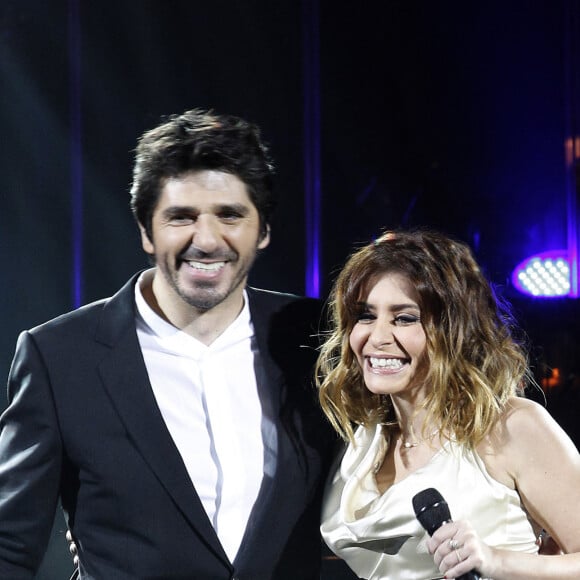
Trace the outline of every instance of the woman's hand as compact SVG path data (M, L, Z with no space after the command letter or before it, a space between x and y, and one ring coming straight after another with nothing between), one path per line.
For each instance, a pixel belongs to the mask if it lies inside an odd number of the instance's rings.
M482 542L472 526L466 521L448 522L441 526L428 541L427 546L441 572L448 578L456 578L473 570L477 570L479 574L485 577L492 577L496 558L494 550Z

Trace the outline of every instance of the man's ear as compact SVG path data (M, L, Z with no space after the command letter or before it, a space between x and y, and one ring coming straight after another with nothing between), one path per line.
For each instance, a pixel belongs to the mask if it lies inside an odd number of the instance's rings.
M141 239L141 244L143 249L147 254L152 255L154 254L154 246L148 235L144 226L140 222L138 225L140 233Z
M261 250L266 248L269 245L270 241L270 233L271 229L269 224L266 224L265 232L263 234L259 240L259 242L257 248Z

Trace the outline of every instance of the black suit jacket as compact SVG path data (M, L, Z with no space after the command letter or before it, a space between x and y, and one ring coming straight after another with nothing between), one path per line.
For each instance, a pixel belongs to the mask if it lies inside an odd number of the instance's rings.
M248 288L250 308L260 356L266 376L259 386L265 413L271 414L277 428L278 450L276 474L269 479L266 475L235 563L229 562L212 527L156 404L136 335L134 296L135 277L110 299L94 303L21 334L8 381L9 406L0 419L0 579L31 579L44 553L59 497L79 551L81 578L100 580L228 580L307 580L318 578L320 561L319 518L321 489L331 455L332 436L317 406L311 379L319 314L317 301Z

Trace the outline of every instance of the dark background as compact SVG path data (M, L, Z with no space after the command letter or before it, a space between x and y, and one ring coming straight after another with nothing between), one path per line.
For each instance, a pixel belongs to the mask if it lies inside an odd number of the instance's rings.
M578 300L566 299L543 301L523 298L509 284L513 266L532 253L566 247L567 171L563 143L573 132L577 103L578 0L449 1L387 0L356 3L324 0L215 0L211 2L164 0L82 2L78 0L2 0L0 12L0 376L7 375L18 333L74 307L112 293L136 270L147 266L127 203L133 150L137 136L167 115L197 106L235 114L259 123L278 166L277 187L282 202L273 224L273 242L256 264L252 284L304 294L307 263L305 193L312 184L312 158L318 153L321 197L321 296L325 296L338 268L355 245L368 241L384 227L431 226L462 238L472 246L490 278L510 301L531 341L533 367L541 380L556 366L565 378L578 370ZM575 440L578 387L567 381L547 391L548 407ZM64 525L59 518L46 562L38 578L46 580L65 578L71 566L63 537ZM329 563L327 578L340 577Z

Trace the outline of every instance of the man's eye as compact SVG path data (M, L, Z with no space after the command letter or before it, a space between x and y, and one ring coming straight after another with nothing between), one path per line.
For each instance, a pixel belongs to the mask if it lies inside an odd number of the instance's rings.
M179 225L190 224L194 222L194 218L190 216L182 215L174 215L176 216L172 216L169 220L169 223L175 225Z
M242 216L237 212L232 212L224 212L220 214L220 218L226 221L234 221L241 218Z

